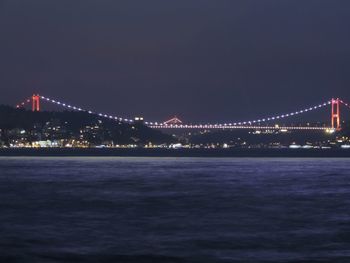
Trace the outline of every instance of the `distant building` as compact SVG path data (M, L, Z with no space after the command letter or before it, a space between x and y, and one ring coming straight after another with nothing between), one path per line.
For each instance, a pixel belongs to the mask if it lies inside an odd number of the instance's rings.
M136 124L143 124L144 122L144 118L142 117L135 117L134 120Z

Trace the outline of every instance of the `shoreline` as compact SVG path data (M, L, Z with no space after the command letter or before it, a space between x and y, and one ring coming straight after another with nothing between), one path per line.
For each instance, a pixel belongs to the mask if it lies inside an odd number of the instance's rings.
M87 148L83 149L79 148L10 148L0 149L0 157L19 157L24 156L43 157L47 156L52 157L109 157L107 156L116 157L257 157L272 157L276 158L281 157L308 158L320 157L325 158L333 158L350 157L350 149L151 149L141 148L127 149L105 148L101 149L95 148Z

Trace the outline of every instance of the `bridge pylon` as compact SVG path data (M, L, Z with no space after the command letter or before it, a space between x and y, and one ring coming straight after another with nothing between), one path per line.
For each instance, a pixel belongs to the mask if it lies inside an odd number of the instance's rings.
M39 112L40 110L40 96L38 94L34 94L32 97L32 111L35 112Z
M340 118L340 102L339 98L335 99L332 99L332 103L331 104L332 108L331 117L331 124L333 129L339 130L341 129Z

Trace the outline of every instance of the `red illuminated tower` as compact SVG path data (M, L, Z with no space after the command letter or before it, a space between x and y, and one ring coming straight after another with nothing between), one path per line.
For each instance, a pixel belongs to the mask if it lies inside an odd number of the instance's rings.
M32 97L32 111L35 112L39 112L40 110L40 97L37 93L35 96L35 93Z
M338 130L340 130L340 101L337 97L337 99L332 99L332 107L331 120L332 128Z

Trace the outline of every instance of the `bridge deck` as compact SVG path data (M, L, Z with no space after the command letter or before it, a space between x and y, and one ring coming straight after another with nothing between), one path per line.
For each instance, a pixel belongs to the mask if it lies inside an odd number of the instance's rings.
M249 126L229 125L186 125L180 124L182 125L152 125L148 126L151 128L158 129L253 129L274 130L304 130L325 131L330 131L330 132L334 131L334 129L330 127L321 127L299 126L255 126L247 125Z

